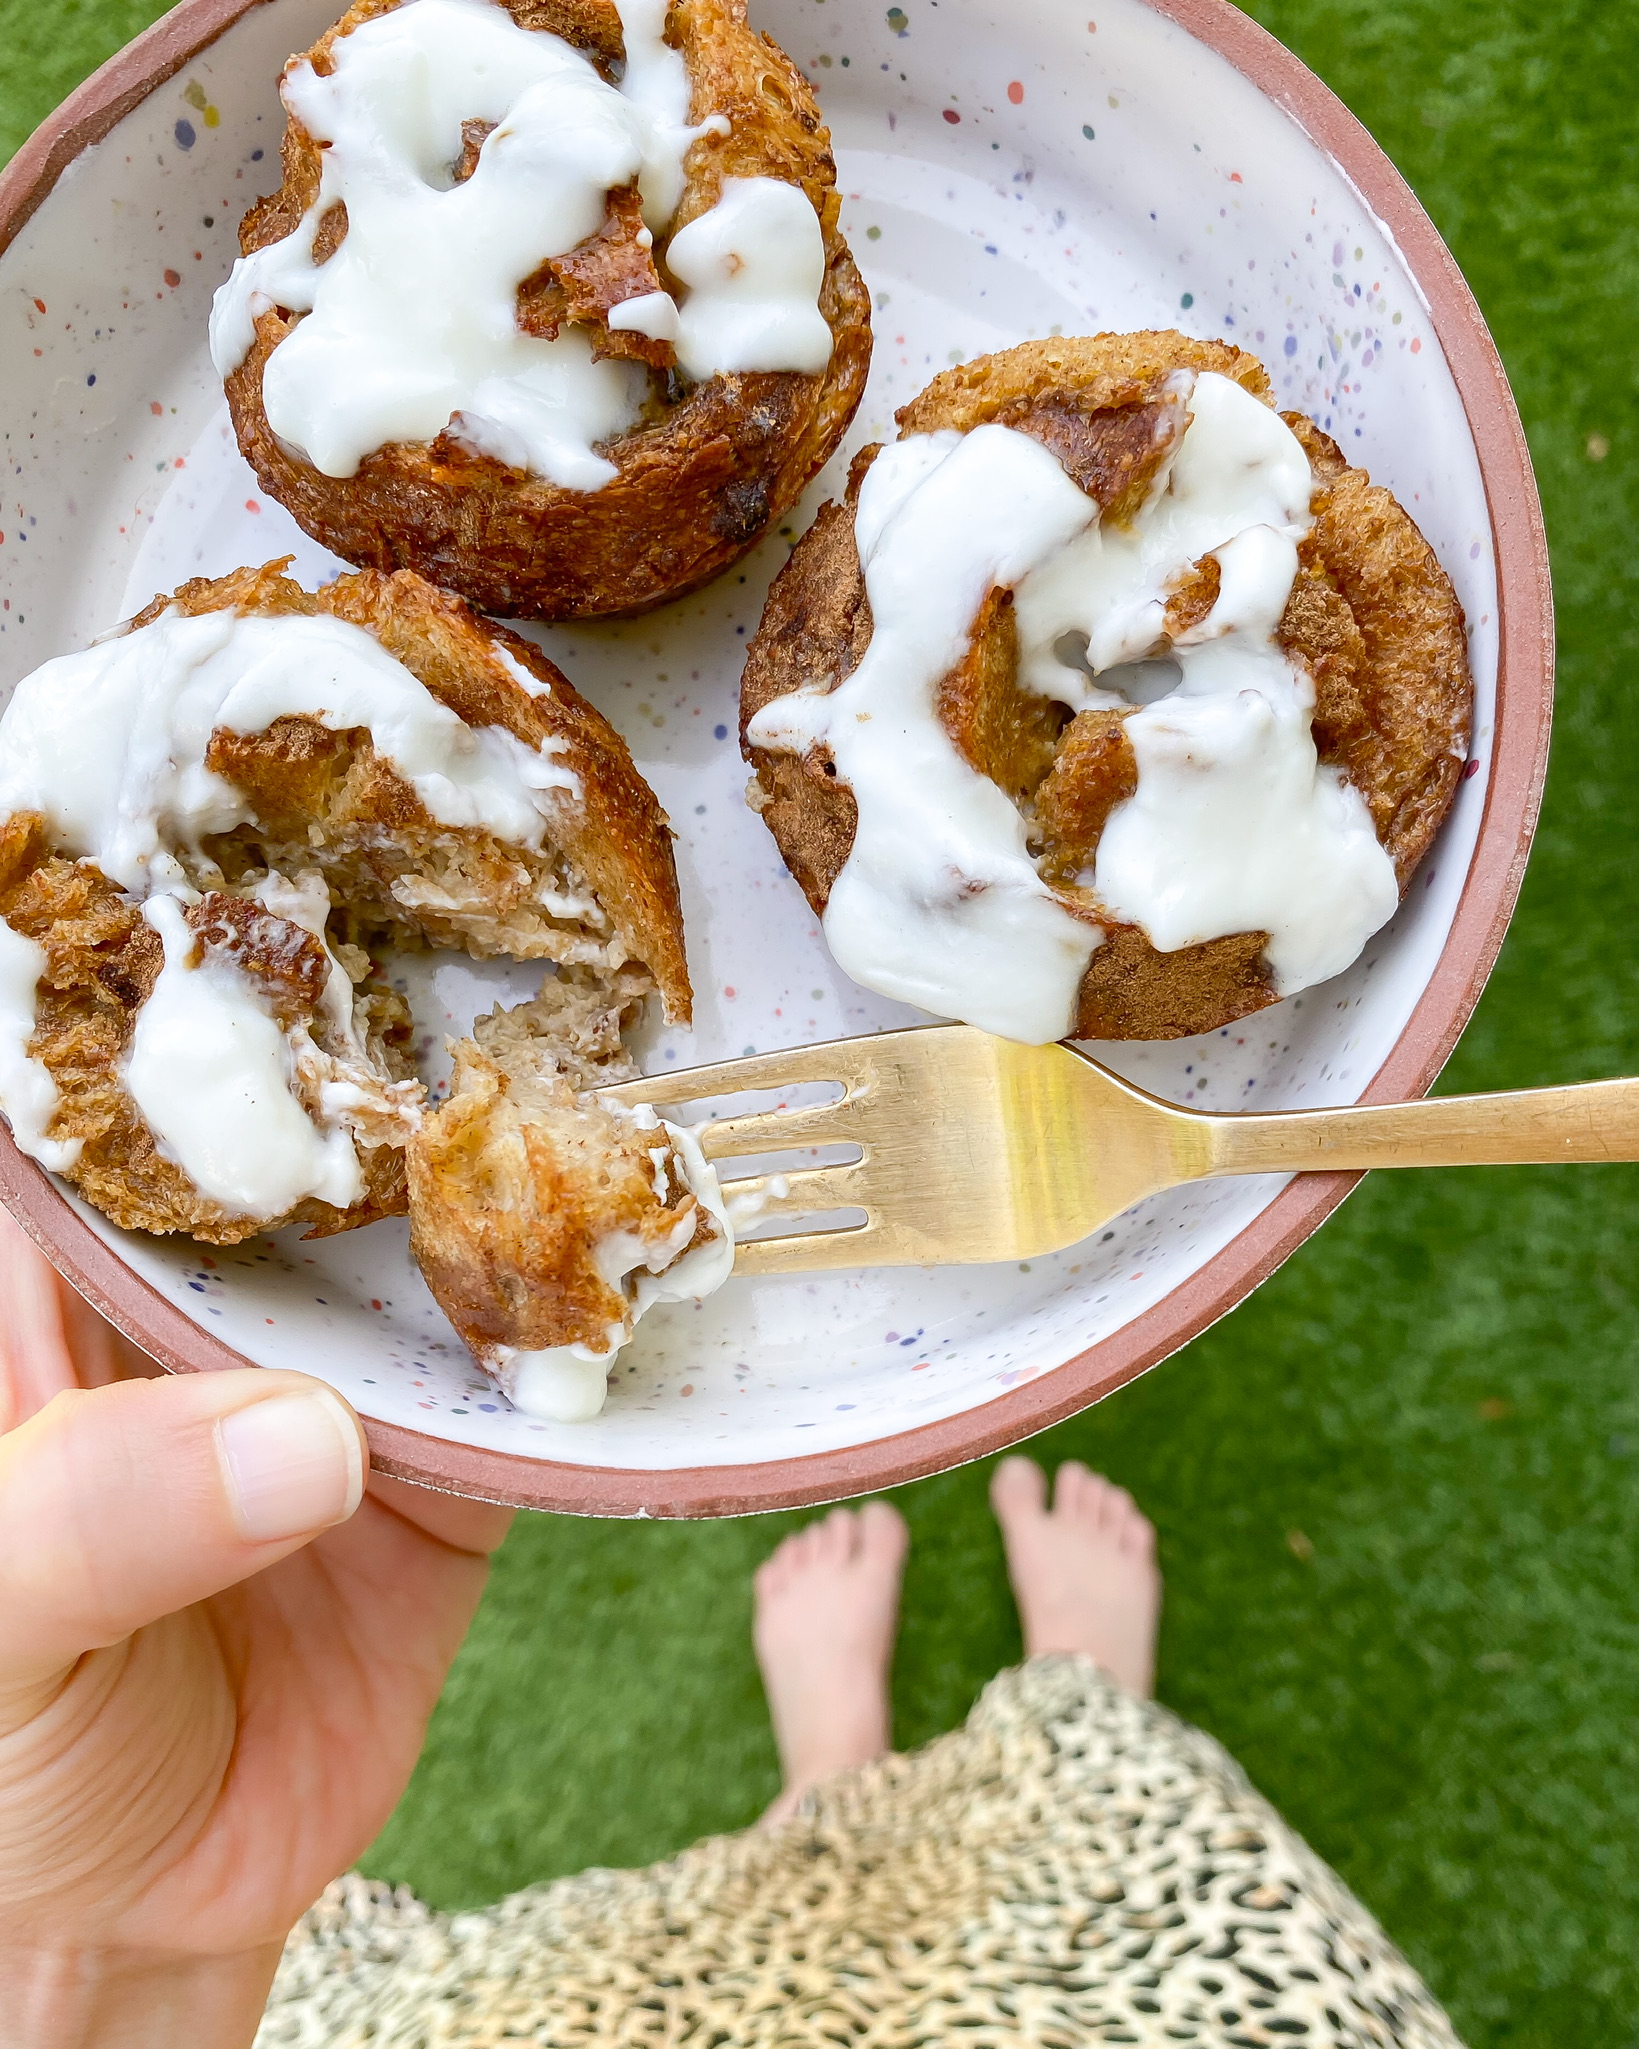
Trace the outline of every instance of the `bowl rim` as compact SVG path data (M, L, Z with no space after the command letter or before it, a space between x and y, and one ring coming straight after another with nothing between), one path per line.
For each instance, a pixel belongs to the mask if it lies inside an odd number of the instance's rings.
M1546 534L1525 437L1496 347L1457 264L1407 183L1361 123L1297 57L1227 0L1141 0L1228 61L1329 157L1393 238L1421 292L1460 397L1481 469L1498 569L1498 678L1490 772L1480 830L1456 912L1437 964L1399 1039L1358 1100L1398 1101L1426 1093L1451 1052L1495 964L1520 888L1545 781L1552 710L1554 625ZM808 1506L902 1484L989 1455L1076 1414L1175 1352L1245 1298L1337 1208L1362 1176L1334 1174L1295 1178L1255 1221L1184 1283L1119 1331L1034 1380L958 1414L858 1446L749 1464L652 1471L578 1465L459 1444L366 1417L374 1469L437 1490L538 1510L599 1516L699 1518ZM0 176L0 250L2 254L74 161L252 9L271 0L182 0L83 83L34 133ZM169 1371L220 1370L252 1362L199 1326L124 1263L0 1124L0 1201L84 1298Z

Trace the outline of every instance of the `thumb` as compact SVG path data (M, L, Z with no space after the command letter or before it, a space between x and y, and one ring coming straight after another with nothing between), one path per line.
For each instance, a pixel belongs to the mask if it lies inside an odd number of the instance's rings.
M85 1652L119 1642L138 1628L245 1579L355 1512L363 1493L368 1458L361 1428L351 1407L327 1385L297 1373L247 1368L65 1391L0 1442L0 1686L25 1688L63 1672Z

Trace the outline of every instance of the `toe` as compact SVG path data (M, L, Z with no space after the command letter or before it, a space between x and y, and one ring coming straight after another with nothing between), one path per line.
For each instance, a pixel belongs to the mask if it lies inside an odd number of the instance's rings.
M1157 1535L1153 1524L1134 1503L1130 1503L1130 1509L1121 1531L1121 1546L1124 1551L1147 1561L1154 1561L1157 1551Z
M801 1532L785 1538L754 1573L754 1591L760 1600L776 1599L790 1584L801 1565Z
M1095 1522L1099 1520L1106 1483L1079 1460L1067 1460L1059 1466L1054 1477L1053 1496L1053 1513L1079 1522Z
M846 1507L836 1507L816 1527L816 1558L827 1565L838 1565L847 1561L855 1550L856 1532L854 1515Z
M1123 1537L1131 1520L1139 1515L1137 1504L1127 1490L1107 1481L1103 1481L1105 1491L1101 1512L1104 1524L1111 1536L1118 1541Z
M910 1534L903 1518L887 1501L873 1500L864 1505L857 1518L858 1555L869 1562L897 1568L905 1560Z
M1043 1511L1046 1505L1047 1485L1045 1476L1034 1460L1019 1454L1001 1460L991 1477L990 1496L993 1511L1002 1525Z

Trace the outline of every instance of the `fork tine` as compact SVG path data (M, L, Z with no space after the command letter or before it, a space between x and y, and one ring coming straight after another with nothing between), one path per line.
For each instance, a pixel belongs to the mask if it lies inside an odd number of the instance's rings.
M753 1215L743 1215L737 1228L751 1228L768 1218L819 1213L836 1208L863 1208L868 1206L849 1177L857 1177L867 1162L862 1160L841 1165L798 1169L783 1173L770 1173L723 1184L725 1196L739 1209L754 1200L757 1205Z
M783 1236L737 1243L733 1271L738 1277L852 1268L875 1263L873 1248L878 1241L874 1224Z
M595 1091L599 1097L634 1106L645 1103L665 1105L718 1096L789 1087L808 1082L833 1081L848 1084L859 1076L869 1040L838 1041L763 1055L754 1055L706 1066L646 1076L630 1082L605 1086Z
M859 1134L853 1114L857 1100L846 1095L837 1101L790 1110L775 1110L720 1120L693 1127L693 1133L705 1156L713 1160L752 1153L763 1154L829 1143L859 1142Z

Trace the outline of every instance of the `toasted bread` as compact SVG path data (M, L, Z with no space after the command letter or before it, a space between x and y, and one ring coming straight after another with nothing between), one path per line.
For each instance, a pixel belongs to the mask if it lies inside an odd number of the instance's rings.
M663 1274L700 1247L726 1240L717 1219L699 1198L668 1128L653 1117L601 1103L589 1090L631 1076L620 1030L641 993L640 983L598 984L572 972L546 984L537 1000L479 1021L471 1037L457 1043L451 1093L412 1136L407 1155L414 1253L439 1304L480 1363L516 1394L516 1355L573 1346L608 1363L643 1307L638 1276Z
M311 1198L274 1217L239 1215L206 1197L157 1146L126 1086L123 1070L137 1020L160 972L163 948L140 905L75 848L55 846L41 815L21 812L0 821L0 919L46 950L30 1053L50 1072L60 1098L50 1137L81 1143L67 1178L121 1225L224 1242L297 1221L322 1231L349 1228L406 1208L402 1150L419 1121L423 1090L408 1063L410 1014L371 959L370 947L432 945L541 961L620 991L619 1012L657 988L671 1016L688 1018L690 995L670 838L663 815L618 736L536 649L408 572L346 576L316 595L300 589L275 563L158 597L125 629L134 634L164 618L225 612L262 619L328 614L363 629L469 728L498 727L547 757L563 785L553 797L551 829L539 847L513 844L480 827L440 824L365 728L335 732L310 715L280 717L260 732L212 731L203 764L248 800L251 822L173 849L200 897L184 913L201 955L226 955L291 1039L296 1095L317 1121L324 1084L342 1080L357 1093L347 1117L364 1171L364 1195L345 1211ZM259 901L271 878L310 879L330 946ZM352 1033L343 1033L320 1000L334 957L356 982Z
M597 491L567 489L472 450L446 433L429 444L392 443L367 456L352 477L328 477L273 434L262 401L263 370L301 316L275 306L257 315L254 345L225 383L239 442L263 485L313 537L349 561L381 570L409 567L494 614L562 619L639 613L695 589L730 567L791 504L838 444L861 398L870 357L869 296L837 227L838 204L830 142L805 79L780 49L748 28L744 0L676 0L667 32L689 67L694 123L722 114L731 132L702 134L685 157L686 188L669 230L647 247L630 187L612 193L605 224L585 243L539 270L519 291L519 327L551 339L567 323L590 336L595 354L625 356L650 365L650 397L636 427L598 448L619 474ZM819 216L827 261L819 308L833 334L833 356L823 373L744 372L686 385L667 346L607 325L612 305L663 286L669 237L714 204L727 177L772 177L801 188ZM284 139L282 187L246 214L240 240L247 255L290 237L318 198L321 150L293 114ZM620 20L610 0L501 0L517 25L558 35L612 76L624 55ZM322 76L336 41L400 0L360 0L307 54ZM346 236L345 213L321 226L321 255ZM471 171L472 141L455 174Z

